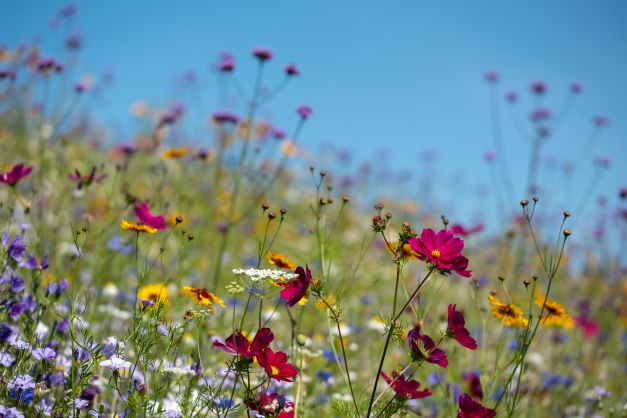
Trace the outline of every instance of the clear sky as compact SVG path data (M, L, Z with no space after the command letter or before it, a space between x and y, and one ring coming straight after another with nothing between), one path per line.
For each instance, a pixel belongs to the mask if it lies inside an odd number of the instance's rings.
M613 162L598 189L614 201L618 187L627 186L627 2L621 0L593 1L568 0L486 1L368 1L360 0L272 1L147 1L110 0L77 2L76 27L84 37L79 73L101 74L107 68L115 73L115 84L105 93L106 101L91 105L116 136L129 139L134 131L128 105L139 98L161 106L176 98L193 108L196 126L203 126L207 115L216 109L216 85L208 68L222 50L235 54L241 82L251 86L254 63L248 56L251 48L265 45L275 51L275 59L268 67L268 74L278 81L283 65L294 62L302 69L302 76L292 82L264 113L287 130L294 124L294 107L307 102L315 112L301 140L313 150L322 142L350 150L359 159L372 158L385 147L390 165L423 173L421 154L425 149L435 150L438 155L432 181L443 200L472 196L478 184L492 184L482 154L494 148L490 131L489 90L482 76L488 69L501 73L500 91L518 90L525 119L534 106L527 87L537 78L547 83L548 91L544 105L556 111L569 94L569 82L579 81L584 89L560 131L546 142L545 151L559 159L575 158L591 131L591 118L598 113L609 116L610 124L591 152L576 164L582 168L561 198L564 206L576 207L592 172L591 156L608 155ZM45 55L61 54L62 31L50 32L49 22L64 2L23 0L4 3L0 17L0 44L12 47L39 34ZM505 117L505 139L516 201L524 196L529 150ZM198 72L201 86L194 101L174 95L173 82L189 69ZM449 187L454 176L468 186L461 189ZM480 208L474 203L469 213Z

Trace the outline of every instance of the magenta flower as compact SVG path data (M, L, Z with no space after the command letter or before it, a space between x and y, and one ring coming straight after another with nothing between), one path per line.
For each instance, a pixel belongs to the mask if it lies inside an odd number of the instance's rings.
M226 111L219 111L221 112L217 112L212 115L212 120L216 123L228 123L237 124L239 121L239 117L233 113Z
M310 117L313 112L312 108L311 107L306 105L303 105L297 108L297 112L300 116L302 119L306 119Z
M469 394L465 393L460 396L459 401L459 408L457 418L492 418L496 416L496 411L485 407L481 404L473 400Z
M140 223L161 230L166 229L166 224L164 216L160 215L154 215L150 213L147 203L145 202L139 205L137 204L134 205L134 210L137 217Z
M441 366L441 367L446 368L448 364L448 360L444 351L436 347L436 343L429 336L420 334L420 326L416 326L411 330L409 331L407 339L411 350L412 358L417 361L424 361Z
M219 71L224 72L232 72L235 68L235 62L234 58L230 53L226 52L225 52L221 54L219 65Z
M300 74L300 70L299 69L296 65L292 64L288 64L284 69L285 74L288 76L297 76Z
M535 81L531 83L530 88L533 93L540 95L545 93L546 91L546 84L542 81Z
M498 82L500 77L499 78L499 74L495 71L489 71L484 74L484 78L487 82L492 83Z
M268 328L261 328L257 333L251 342L240 332L232 334L225 339L224 343L216 339L212 342L216 347L227 354L236 355L246 358L251 359L269 347L274 338L272 331Z
M430 389L419 390L420 386L419 382L415 380L406 378L405 376L394 371L392 373L392 377L388 376L385 372L381 371L380 375L381 375L391 388L393 388L399 397L410 399L418 399L427 397L432 395Z
M28 175L32 170L32 166L26 166L22 163L12 166L12 169L8 171L0 173L0 182L5 183L11 186L15 186L20 180Z
M599 329L600 329L598 324L595 320L590 318L585 315L580 315L574 319L577 326L581 328L586 339L591 339L595 337L599 333Z
M477 343L470 335L468 331L465 327L465 320L463 314L459 311L456 310L456 304L448 304L448 322L447 335L457 341L460 345L474 351L477 347Z
M295 273L298 274L298 277L290 281L286 287L280 292L280 297L285 300L288 306L293 306L301 300L306 294L312 278L310 270L306 264L306 270L299 266L295 269Z
M292 382L294 377L298 375L298 372L294 366L287 362L287 354L283 352L276 352L276 353L269 348L266 348L255 355L255 357L260 366L264 369L269 377L275 380L290 382Z
M465 228L462 224L456 224L451 227L451 231L454 235L463 236L468 236L473 235L480 232L484 229L484 225L482 224L478 224L474 226L469 228Z
M464 382L468 387L470 394L473 399L479 400L483 400L483 392L481 384L479 372L475 371L465 372L462 377Z
M270 49L261 47L259 48L254 48L252 51L252 55L258 59L262 62L268 61L268 60L272 59L273 55Z
M410 239L408 242L412 249L418 254L418 258L431 264L437 268L443 273L448 273L452 270L464 277L470 277L472 272L467 269L469 260L461 254L465 242L462 239L454 237L452 233L446 230L441 230L436 234L431 228L424 228L419 239L415 237Z

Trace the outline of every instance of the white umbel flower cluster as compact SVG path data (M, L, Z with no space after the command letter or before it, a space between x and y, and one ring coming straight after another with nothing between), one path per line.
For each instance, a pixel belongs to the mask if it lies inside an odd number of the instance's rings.
M293 273L287 273L281 270L263 269L258 269L251 268L247 269L234 269L232 270L235 275L248 277L251 281L256 282L261 280L268 279L275 281L288 280L298 277L298 275Z

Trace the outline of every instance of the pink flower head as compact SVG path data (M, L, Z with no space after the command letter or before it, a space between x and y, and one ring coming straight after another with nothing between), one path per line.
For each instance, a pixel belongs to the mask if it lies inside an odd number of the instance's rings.
M457 418L492 418L496 416L496 411L485 407L481 404L473 400L469 394L465 393L460 396L459 401L459 408Z
M518 95L517 93L512 91L513 92L508 92L506 95L506 100L510 103L516 103L518 100Z
M484 225L482 224L478 224L470 228L465 228L463 225L459 224L455 224L451 227L451 231L454 235L463 236L468 236L473 235L480 232L484 230Z
M15 186L20 180L28 175L32 170L32 166L26 166L22 163L13 166L10 171L0 173L0 182L5 183L11 186Z
M272 59L273 55L270 49L261 47L257 48L252 49L252 55L258 59L262 62L268 61L268 60Z
M154 215L150 213L147 203L145 202L139 205L137 204L134 205L134 210L139 222L143 224L151 227L160 230L166 229L166 224L164 216L160 215Z
M283 139L287 136L286 132L278 128L273 128L271 132L272 136L276 139L279 140Z
M302 119L306 119L310 117L313 111L311 107L306 105L303 105L297 108L297 112L300 116Z
M225 52L221 54L220 59L219 66L218 64L219 71L224 72L232 72L235 68L235 62L234 57L230 54L231 53Z
M461 345L471 350L475 350L477 348L477 344L474 338L469 333L465 326L465 320L463 314L459 311L456 310L456 304L448 304L448 323L447 334Z
M270 378L281 381L292 382L294 378L298 373L295 367L291 364L287 362L287 354L283 352L273 352L270 348L266 348L255 355L255 357L260 366L264 369Z
M226 123L237 124L239 121L239 117L233 113L226 111L220 111L222 112L217 112L212 115L212 120L216 123Z
M212 344L225 353L251 359L262 351L268 348L274 338L272 331L268 328L261 328L257 333L251 342L240 332L232 334L225 339L224 343L216 339Z
M484 74L484 78L487 82L492 83L498 82L500 77L499 78L499 74L495 71L489 71Z
M298 274L298 277L290 281L284 289L280 293L280 297L285 300L288 306L293 306L301 300L306 294L312 278L310 270L306 264L306 270L299 266L295 269L295 273Z
M416 326L408 332L408 336L407 338L411 351L412 358L417 361L423 360L430 363L438 365L444 368L446 368L448 364L448 360L445 353L442 349L436 348L436 344L429 336L420 334L420 326Z
M391 388L393 388L399 397L410 399L418 399L427 397L432 395L430 389L419 390L420 386L419 382L415 380L406 378L405 376L394 371L392 373L392 377L388 376L385 372L381 371L380 375L381 375Z
M586 339L591 339L598 335L599 331L599 327L598 323L594 320L590 318L585 315L580 315L574 319L577 326L581 328L583 332Z
M54 72L59 73L63 71L63 66L52 58L41 58L36 64L36 70L44 74L47 74L54 71Z
M572 82L570 85L570 90L573 94L577 94L581 93L583 89L581 84L577 82Z
M467 269L469 260L461 254L464 246L464 240L455 237L452 233L446 230L441 230L436 234L431 228L424 228L419 239L415 237L409 240L410 247L418 254L418 258L428 263L432 264L443 273L448 273L452 270L464 277L470 277L472 272Z
M551 111L547 109L541 108L539 108L535 110L530 114L530 119L533 121L540 121L547 120L551 118Z
M300 74L300 70L299 69L296 65L292 64L288 64L284 69L285 74L288 76L297 76Z
M538 81L531 82L530 89L531 91L536 94L540 95L545 93L546 91L546 84L542 81Z
M609 120L606 116L602 115L598 115L593 118L593 124L597 127L603 127L609 124Z
M85 82L78 82L74 85L74 89L76 93L82 93L88 90L89 88L89 84Z

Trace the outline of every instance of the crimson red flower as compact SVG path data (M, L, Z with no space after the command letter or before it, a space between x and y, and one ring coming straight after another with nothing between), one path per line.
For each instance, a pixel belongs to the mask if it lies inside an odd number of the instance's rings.
M466 384L469 388L471 397L477 400L483 400L483 393L481 385L480 377L479 372L473 371L471 372L467 372L462 375L463 379Z
M134 205L134 210L139 222L143 224L159 230L166 229L166 224L164 216L160 215L155 215L151 214L148 208L148 206L145 202L140 205Z
M296 65L292 64L288 64L284 69L285 74L288 76L296 76L300 74L300 70L299 69Z
M457 341L460 345L474 351L477 347L477 342L469 333L465 326L465 320L463 314L459 311L456 310L456 304L448 304L448 322L447 335Z
M227 354L236 355L246 358L251 359L262 351L268 348L274 338L272 331L268 328L261 328L257 333L251 342L240 332L234 333L225 339L224 343L218 340L214 340L213 343L216 347Z
M311 271L306 264L306 270L299 266L295 269L295 273L298 274L298 277L289 282L285 288L280 293L280 297L287 301L287 305L291 307L300 301L306 294L311 281Z
M423 360L430 363L438 365L444 368L446 368L448 364L448 360L445 353L442 349L436 348L436 343L429 336L420 334L420 326L416 326L411 330L409 331L407 339L411 350L412 358L417 361Z
M5 183L11 186L15 186L20 180L28 175L32 170L32 166L25 166L21 163L14 166L8 171L0 173L0 182Z
M473 400L469 394L465 393L460 396L459 401L459 408L457 418L492 418L496 416L496 411L485 407L481 404Z
M287 354L283 352L273 352L270 348L266 348L255 355L255 357L260 366L264 369L270 378L277 380L291 382L298 373L295 367L291 364L287 362Z
M262 62L269 60L273 57L272 51L266 48L254 48L252 51L252 55L254 56Z
M393 388L399 397L410 399L419 399L431 396L432 392L428 389L423 390L419 390L420 386L419 382L415 380L407 378L393 370L391 378L385 372L381 371L381 375L385 380L389 386Z
M599 332L599 327L598 323L594 320L584 315L580 315L574 319L577 326L579 326L582 330L586 339L591 339L595 337Z
M412 249L418 254L418 258L432 264L436 267L443 273L448 273L452 270L462 276L470 277L472 272L467 269L469 260L461 254L464 246L464 240L457 238L449 231L445 230L441 230L436 234L431 228L424 228L420 238L415 237L410 239L408 242Z
M256 400L246 402L247 407L252 411L255 411L258 415L262 416L284 418L294 418L294 404L283 396L276 393L264 393L259 395L258 395Z
M484 229L484 225L482 224L478 224L474 226L469 228L465 228L462 224L456 224L451 227L451 231L454 235L461 236L468 236L473 235L480 232Z

